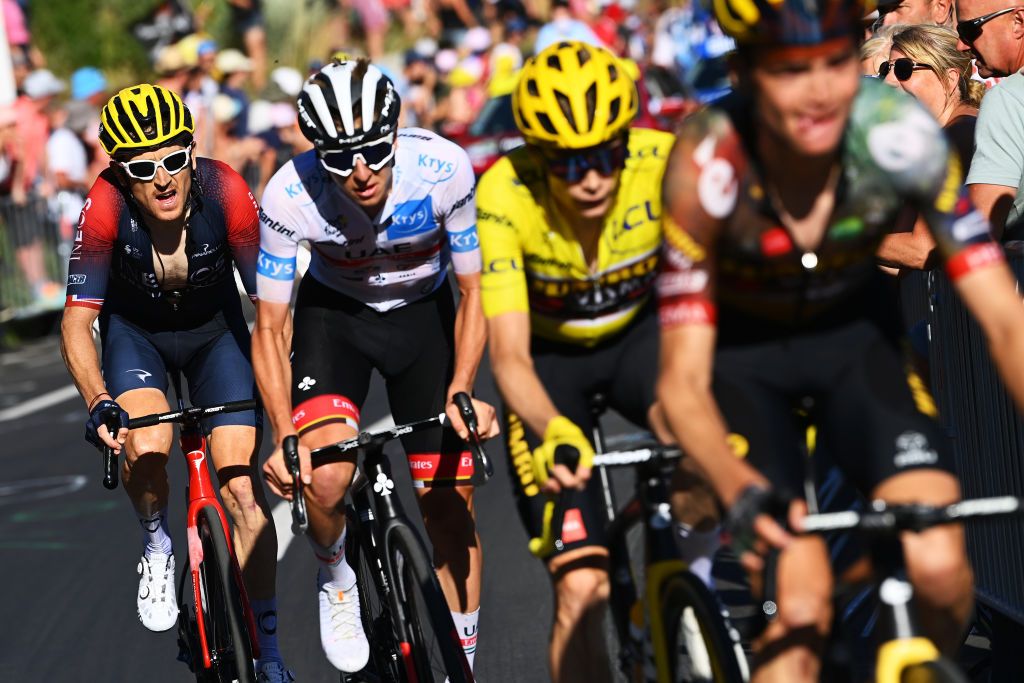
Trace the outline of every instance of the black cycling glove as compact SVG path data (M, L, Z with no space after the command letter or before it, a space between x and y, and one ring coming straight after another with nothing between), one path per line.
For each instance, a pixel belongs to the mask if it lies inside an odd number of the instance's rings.
M120 428L128 428L129 416L114 400L103 400L95 405L86 424L85 438L91 444L100 449L105 445L98 435L99 427L110 422L116 422ZM116 439L116 429L112 436Z

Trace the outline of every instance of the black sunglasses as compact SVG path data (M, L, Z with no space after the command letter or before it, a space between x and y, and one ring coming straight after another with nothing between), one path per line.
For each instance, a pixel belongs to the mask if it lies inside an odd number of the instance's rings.
M879 66L877 77L880 79L885 79L891 70L898 81L904 82L911 78L913 72L917 70L930 69L928 65L914 62L908 58L899 58L895 60L882 62Z
M624 167L628 152L626 138L619 138L612 141L598 146L583 150L569 152L565 151L554 152L546 150L543 153L547 168L550 173L570 183L575 183L582 179L589 169L594 169L604 176L610 176Z
M982 32L982 26L989 21L1007 13L1020 9L1020 7L1011 7L1000 10L969 20L957 23L956 30L961 41L966 44L971 44L978 39Z

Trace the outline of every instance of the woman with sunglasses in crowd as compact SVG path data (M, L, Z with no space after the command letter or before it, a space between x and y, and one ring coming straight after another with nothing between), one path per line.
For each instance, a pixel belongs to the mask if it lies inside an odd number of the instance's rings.
M126 452L121 476L142 528L143 543L137 609L142 625L153 631L171 630L177 619L172 541L168 533L168 482L166 466L174 432L169 425L127 432L128 416L167 412L167 371L184 373L193 405L212 405L254 398L255 384L249 357L249 335L235 283L233 264L251 298L255 295L259 229L257 204L243 179L221 161L195 157L193 116L175 92L145 83L127 88L114 95L102 110L99 140L111 161L92 186L83 209L70 258L66 305L62 326L62 354L90 413L85 436L91 444ZM273 522L256 468L262 419L259 410L214 416L206 424L215 471L233 473L220 482L220 492L232 521L235 543L258 629L260 682L286 682L293 679L283 665L277 645L275 582L277 548ZM101 359L96 356L91 327L98 317L102 343ZM123 428L111 435L104 424L111 418Z
M603 501L598 477L591 477L593 418L589 401L596 392L606 395L609 405L637 425L651 426L658 352L658 330L651 300L661 244L661 182L673 136L659 131L630 128L639 105L636 84L612 52L577 41L564 41L551 46L526 62L513 97L513 112L527 145L509 153L483 175L477 192L478 225L483 257L483 305L488 321L492 369L505 405L505 430L518 511L531 539L548 538L553 493L569 490L560 547L534 542L529 549L545 562L554 586L555 612L549 653L552 681L596 683L611 680L601 621L610 590ZM692 569L708 582L718 533L712 526L685 527ZM571 446L581 455L575 471L553 461L558 447Z
M354 474L355 458L310 469L310 450L356 436L373 369L384 377L392 416L400 424L445 412L462 439L469 435L451 398L458 392L471 393L487 336L480 300L480 254L476 229L475 178L466 151L425 128L398 128L401 102L391 78L364 59L329 63L305 82L297 103L301 131L315 146L288 162L270 179L262 199L260 250L257 277L259 299L253 343L254 367L277 447L263 468L272 491L290 499L293 481L279 448L284 437L297 434L309 521L308 537L319 566L317 581L321 643L329 662L342 672L358 672L368 662L369 646L361 622L356 575L344 556L346 533L343 499ZM473 514L473 462L458 435L440 428L403 436L402 440L443 589L471 668L476 650L483 557ZM313 259L298 291L292 326L289 312L299 241L309 241ZM493 407L474 399L481 436L487 438L497 433ZM447 276L450 263L460 294L457 305Z

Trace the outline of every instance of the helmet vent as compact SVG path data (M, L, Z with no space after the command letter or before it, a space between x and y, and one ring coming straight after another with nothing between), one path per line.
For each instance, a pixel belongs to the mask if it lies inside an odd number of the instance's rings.
M532 96L537 97L539 96L539 92L537 84L534 79L529 79L526 84L528 93Z
M582 66L591 60L591 56L590 51L584 48L580 48L577 52L578 61L580 66Z
M611 101L609 107L609 113L608 124L611 125L615 121L619 114L621 106L622 99L621 97L617 97Z
M592 83L586 92L585 97L588 118L587 125L587 130L593 130L596 113L597 88L596 83ZM615 119L613 115L609 120L610 122ZM617 98L614 102L618 102Z
M573 114L570 100L565 94L557 90L553 91L557 102L565 118L575 132L579 133L579 126Z
M561 71L562 69L560 58L557 54L553 54L548 56L547 60L547 66L556 70Z
M614 64L609 64L608 68L610 81L613 83L618 79L618 70Z
M536 115L537 120L547 133L551 135L557 135L557 131L548 115L544 113L538 112Z

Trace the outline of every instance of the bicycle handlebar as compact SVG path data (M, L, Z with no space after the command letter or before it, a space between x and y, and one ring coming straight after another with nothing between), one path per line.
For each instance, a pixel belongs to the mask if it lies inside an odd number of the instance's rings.
M159 414L155 414L132 419L128 423L129 430L167 423L183 423L216 414L257 409L258 404L255 399L241 401L229 402L224 404L206 407L191 407L186 409ZM110 447L102 446L103 462L103 486L109 490L117 489L118 484L118 474L117 470L118 458ZM115 435L120 427L115 417L109 417L104 423L111 435Z
M407 434L447 425L449 421L445 412L435 416L372 433L362 431L355 437L311 451L311 465L316 468L330 457L372 447L381 447L388 442ZM297 534L306 530L308 526L298 455L298 436L292 435L284 438L282 445L285 460L293 480L293 493L291 503L292 531ZM475 460L482 467L485 483L493 474L493 466L482 445L478 429L478 419L468 394L460 392L453 396L453 401L459 409L470 436L467 442Z
M841 530L857 530L870 533L881 534L903 531L919 532L935 526L952 523L971 518L1005 516L1024 513L1024 499L1011 496L1003 496L966 500L943 506L916 504L887 505L882 501L873 501L871 510L863 512L847 511L809 515L802 519L803 533L816 533Z

